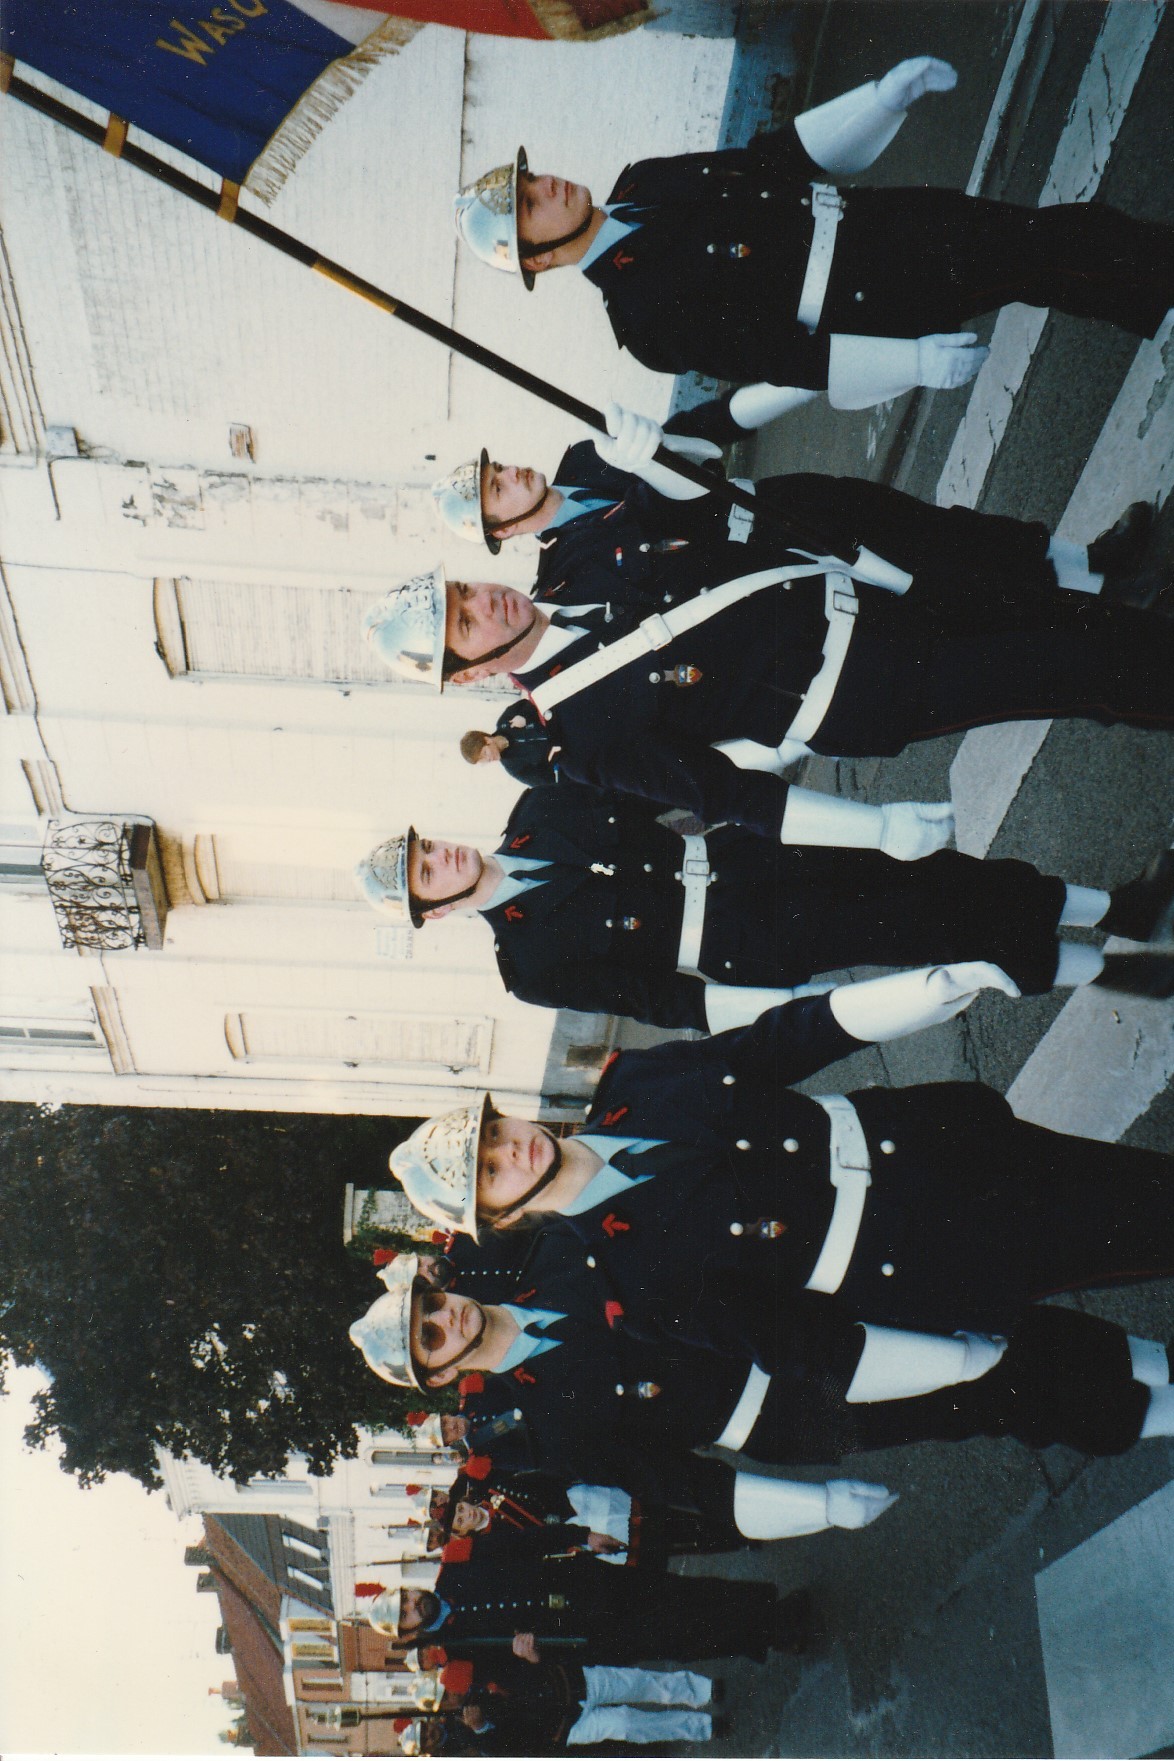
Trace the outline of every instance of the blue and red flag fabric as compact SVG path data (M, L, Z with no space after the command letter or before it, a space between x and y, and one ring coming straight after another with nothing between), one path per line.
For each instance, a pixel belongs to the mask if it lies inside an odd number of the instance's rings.
M179 0L4 0L0 12L0 50L199 161L218 174L270 200L329 118L384 55L398 51L424 23L440 23L500 35L593 39L639 24L650 14L643 0L410 0L393 13L382 0L222 0L217 4Z

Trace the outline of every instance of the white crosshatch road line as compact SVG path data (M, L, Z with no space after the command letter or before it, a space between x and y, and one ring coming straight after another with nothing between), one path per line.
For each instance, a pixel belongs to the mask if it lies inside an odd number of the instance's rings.
M1076 991L1020 1072L1008 1095L1019 1115L1039 1124L1109 1140L1118 1139L1174 1076L1174 1019L1168 1005L1109 995L1094 988ZM1111 523L1126 505L1139 498L1164 500L1174 485L1174 374L1167 375L1167 361L1174 357L1174 336L1168 319L1155 339L1141 345L1059 526L1059 535L1081 542ZM1095 192L1165 6L1112 7L1100 33L1056 151L1041 203L1086 198ZM937 490L937 503L976 505L1042 332L1045 315L1018 306L999 315L990 356L977 380ZM963 741L951 771L952 794L959 808L959 847L974 855L985 855L1047 734L1050 723L1034 722L974 730Z
M1144 62L1165 11L1164 3L1110 6L1059 139L1039 205L1089 198L1099 185ZM977 377L936 490L937 504L976 506L1046 321L1046 313L1016 304L1000 313L992 336L990 355ZM1010 723L970 732L963 741L951 771L952 794L958 808L958 847L970 854L985 855L1047 733L1050 723ZM1121 511L1116 504L1107 519L1059 530L1080 540L1093 535ZM1153 495L1154 487L1146 482L1133 494ZM1078 501L1074 496L1064 522Z

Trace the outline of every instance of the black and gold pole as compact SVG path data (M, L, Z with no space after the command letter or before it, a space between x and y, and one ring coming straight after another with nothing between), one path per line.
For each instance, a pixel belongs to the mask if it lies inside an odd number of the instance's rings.
M240 186L225 179L218 190L204 185L128 139L128 123L111 115L106 124L87 118L18 75L13 58L0 55L0 90L135 168L294 261L332 281L415 330L604 434L607 426L601 411L503 356L434 319L240 205ZM655 454L657 461L727 503L767 517L801 542L822 550L816 535L795 526L723 476L661 446Z

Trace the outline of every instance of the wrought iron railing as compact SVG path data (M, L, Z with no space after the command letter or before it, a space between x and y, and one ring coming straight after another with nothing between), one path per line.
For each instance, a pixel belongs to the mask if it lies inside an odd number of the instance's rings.
M98 817L78 817L50 823L42 855L42 864L63 945L78 950L111 951L133 949L155 943L144 908L143 876L153 829L149 824Z

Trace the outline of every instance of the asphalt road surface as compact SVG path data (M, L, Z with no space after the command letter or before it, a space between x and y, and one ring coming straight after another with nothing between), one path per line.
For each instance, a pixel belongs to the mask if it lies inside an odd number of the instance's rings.
M1150 1441L1122 1457L1092 1462L1062 1448L1035 1452L1015 1443L976 1442L853 1458L845 1471L898 1489L901 1502L869 1530L776 1544L727 1562L730 1572L816 1586L829 1638L811 1657L759 1667L739 1661L726 1670L730 1730L714 1753L823 1756L1034 1756L1054 1753L1035 1574L1174 1479L1174 1446ZM863 182L956 185L1034 205L1045 195L1097 195L1146 218L1174 221L1174 16L1141 0L1112 5L836 4L801 8L800 45L818 43L809 103L849 88L911 54L931 52L956 62L958 91L917 107L899 138ZM1024 307L979 325L985 341L996 331L992 371L959 393L913 396L881 411L841 414L817 405L763 432L745 452L750 475L815 469L894 482L919 496L1042 520L1081 542L1094 536L1134 498L1164 499L1174 479L1174 347L1167 334L1145 348L1109 328L1050 315L1024 327ZM1174 742L1167 736L1074 723L928 742L892 760L818 765L818 783L867 800L944 799L954 787L963 847L1026 858L1067 879L1104 887L1125 880L1174 837ZM973 1075L1009 1092L1019 1112L1052 1127L1174 1148L1174 1008L1094 992L1018 1001L983 997L962 1022L838 1066L814 1087ZM1174 1282L1076 1300L1150 1338L1174 1338ZM1174 566L1174 506L1159 519L1159 553ZM1174 1718L1149 1741L1148 1753L1174 1752ZM1170 1693L1158 1679L1134 1687L1131 1702ZM1139 1754L1129 1745L1095 1753Z

